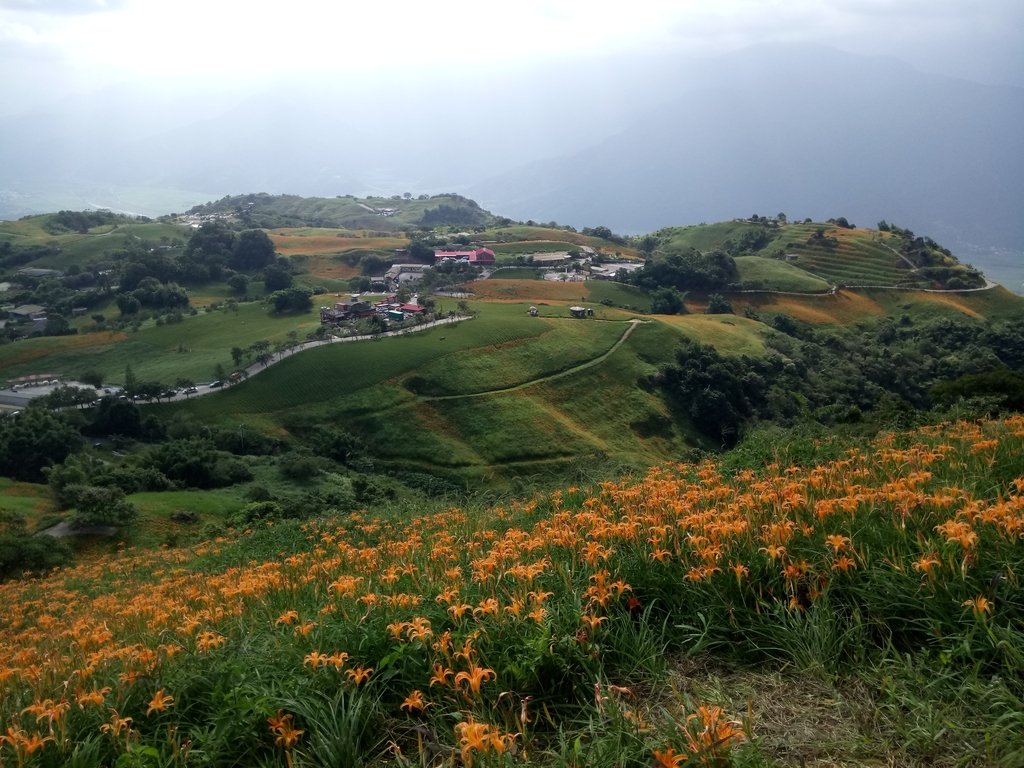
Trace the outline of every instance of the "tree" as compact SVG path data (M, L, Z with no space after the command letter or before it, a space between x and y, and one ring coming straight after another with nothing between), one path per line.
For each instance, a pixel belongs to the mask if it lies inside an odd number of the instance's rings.
M137 314L141 308L141 302L131 294L123 293L117 296L116 302L119 310L122 316L133 315Z
M136 519L138 511L134 504L125 499L123 491L115 487L101 487L90 485L72 485L64 488L64 494L72 499L75 512L70 519L70 523L73 528L86 528L96 526L105 526L124 527Z
M268 340L258 340L251 345L250 348L259 363L260 362L265 367L271 358L271 352L270 354L271 345Z
M708 298L708 304L704 314L733 314L733 309L730 303L726 298L719 294L711 294Z
M195 230L189 239L185 249L185 257L197 257L201 259L225 261L233 255L235 237L234 233L229 230L225 224L219 221L205 223Z
M141 415L139 409L134 403L112 396L108 396L101 399L99 404L94 413L92 422L86 429L88 434L99 436L119 435L131 438L138 438L141 433Z
M290 288L293 282L292 274L288 268L279 264L272 264L263 270L263 276L264 286L267 291L277 291Z
M241 232L234 241L231 254L230 263L233 268L241 270L253 270L265 267L273 262L276 257L276 253L273 243L267 234L263 230L254 229Z
M652 301L651 306L651 312L655 314L663 314L672 315L679 314L684 307L682 296L675 288L659 288L651 294Z
M124 377L124 391L127 396L133 399L137 396L139 382L130 364L130 363L126 365Z
M407 249L410 258L413 262L432 264L435 260L435 255L434 248L428 245L421 240L413 240L410 244Z
M371 282L369 278L365 276L361 276L350 279L349 284L349 288L351 291L360 293L368 291L371 289Z
M295 313L307 312L312 309L312 299L311 294L308 290L301 288L294 287L283 290L279 290L270 295L270 300L275 312L281 313L290 312L297 312Z
M50 465L59 464L82 445L81 437L66 415L53 413L39 408L28 408L17 417L0 419L0 467L4 467L4 474L15 479L38 482L44 479L43 468Z
M56 312L48 312L46 324L42 335L51 336L69 335L77 332L72 328L66 317Z
M246 275L238 273L228 278L227 283L230 289L235 293L241 295L245 295L247 291L249 279Z
M234 365L236 368L240 367L245 356L245 350L240 347L236 346L231 348L231 354Z
M92 386L95 388L100 388L103 384L103 374L98 369L90 368L81 372L78 377L79 380L84 383Z

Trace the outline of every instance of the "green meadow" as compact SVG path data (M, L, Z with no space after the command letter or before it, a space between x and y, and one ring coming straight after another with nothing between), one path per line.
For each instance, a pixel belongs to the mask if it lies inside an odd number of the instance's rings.
M820 292L829 290L831 286L829 282L787 262L756 256L740 256L735 258L741 282L746 285L757 285L771 288L775 290L798 292Z

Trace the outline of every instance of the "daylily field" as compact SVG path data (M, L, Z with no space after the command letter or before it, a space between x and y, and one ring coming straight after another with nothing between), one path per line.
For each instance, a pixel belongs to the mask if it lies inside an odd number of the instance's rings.
M360 765L781 765L751 707L698 698L680 682L676 660L700 658L731 669L783 669L795 680L860 681L881 719L863 727L894 738L894 746L851 742L847 765L889 754L905 764L1024 765L1024 417L954 423L891 434L861 446L822 443L816 463L733 470L714 462L660 466L644 475L481 509L368 509L344 518L265 525L190 549L134 550L0 586L0 764L13 766ZM943 728L926 731L925 705L934 709Z

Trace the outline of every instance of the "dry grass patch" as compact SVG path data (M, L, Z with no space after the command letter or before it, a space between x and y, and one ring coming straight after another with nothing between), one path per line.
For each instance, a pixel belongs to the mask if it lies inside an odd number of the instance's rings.
M924 303L937 304L954 309L976 320L984 320L984 315L969 305L964 296L959 294L937 293L924 292L922 291L909 294L909 298L916 302Z
M802 766L809 768L843 768L868 765L889 766L921 766L925 765L893 750L892 743L879 732L876 708L866 688L857 682L833 685L806 674L776 670L727 668L708 659L680 659L671 667L668 680L672 696L662 695L660 705L682 709L678 700L689 700L721 706L732 719L743 722L749 737L763 754L783 765Z
M840 290L836 294L819 297L810 296L764 295L733 295L729 297L734 309L739 313L748 307L760 312L777 312L814 324L850 324L864 319L869 316L881 316L886 314L885 308L868 295L845 290Z
M472 288L476 297L491 300L518 301L549 301L572 302L586 301L584 297L588 292L585 283L576 283L535 280L496 280L475 281Z
M18 345L18 349L8 357L0 354L0 369L19 365L57 353L68 350L111 345L127 339L127 334L120 331L100 331L100 332L54 337L41 337L37 339L32 339Z
M370 250L403 248L408 244L408 240L400 237L369 237L353 236L349 231L339 230L334 234L326 234L324 230L316 230L316 234L302 234L300 230L278 229L268 233L278 252L285 256L300 255L335 254L354 249Z

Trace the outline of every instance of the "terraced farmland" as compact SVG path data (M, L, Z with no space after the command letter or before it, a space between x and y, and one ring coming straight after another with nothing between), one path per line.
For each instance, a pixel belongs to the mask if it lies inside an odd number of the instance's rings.
M833 284L844 286L926 286L925 282L916 277L911 268L886 242L879 233L862 229L851 230L838 228L826 229L824 236L839 241L835 246L810 242L812 235L821 225L801 224L786 227L782 238L786 254L796 257L790 263Z

